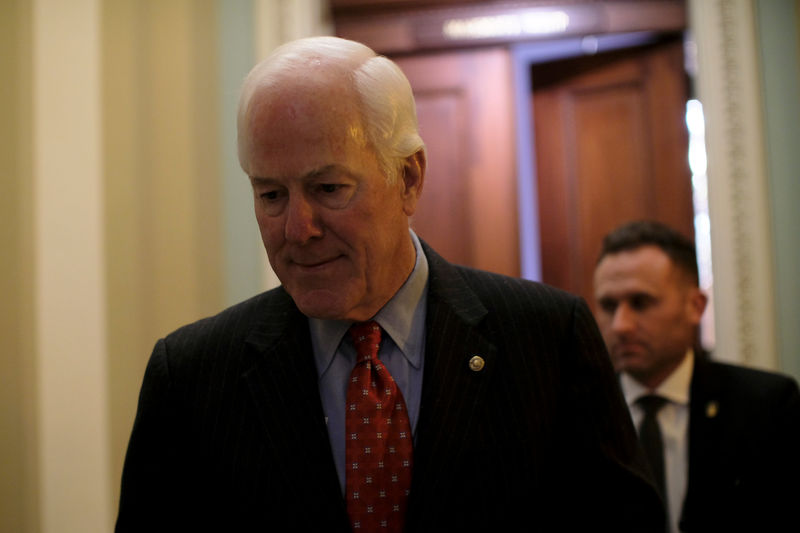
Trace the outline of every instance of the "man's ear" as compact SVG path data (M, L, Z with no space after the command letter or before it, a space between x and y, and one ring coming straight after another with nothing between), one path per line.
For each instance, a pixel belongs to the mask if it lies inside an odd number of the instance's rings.
M415 213L417 202L421 194L424 182L426 167L426 159L424 150L421 149L406 158L403 167L401 176L403 205L405 214L410 217Z
M699 324L708 302L708 297L699 287L693 287L690 293L688 301L689 311L691 318L694 323Z

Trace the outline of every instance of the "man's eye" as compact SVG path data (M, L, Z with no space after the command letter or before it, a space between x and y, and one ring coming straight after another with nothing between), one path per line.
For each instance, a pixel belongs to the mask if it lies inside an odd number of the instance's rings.
M278 191L267 191L260 194L260 197L265 200L269 201L277 199L279 195Z
M631 300L630 304L633 309L637 311L642 311L646 309L652 305L655 299L647 295L635 295Z
M314 192L318 201L321 205L331 209L342 209L347 206L355 191L356 188L346 183L320 183L315 185Z
M319 185L321 192L328 193L334 193L342 189L343 185L328 183L324 183Z
M617 307L617 303L613 301L609 300L602 300L598 303L603 312L613 314Z
M261 191L257 191L257 200L260 210L264 213L270 216L276 216L282 212L286 202L286 193L285 189L279 188L273 189L262 189Z

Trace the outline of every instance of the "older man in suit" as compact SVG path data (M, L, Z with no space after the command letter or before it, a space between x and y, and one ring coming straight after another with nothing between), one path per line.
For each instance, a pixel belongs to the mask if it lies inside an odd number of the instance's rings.
M354 41L323 37L296 41L283 46L252 70L243 87L238 120L240 162L251 181L257 220L269 260L282 285L211 317L183 327L157 342L146 371L123 474L117 531L540 531L663 531L663 509L647 475L635 434L599 332L586 305L576 297L538 284L448 264L408 228L424 183L425 159L409 83L395 64Z
M594 277L597 320L621 380L622 388L670 516L670 531L702 532L713 531L794 531L800 529L800 518L795 509L800 497L800 396L796 382L789 377L712 361L696 347L699 321L706 305L706 297L698 286L698 271L694 245L690 240L662 223L639 221L623 225L605 237Z

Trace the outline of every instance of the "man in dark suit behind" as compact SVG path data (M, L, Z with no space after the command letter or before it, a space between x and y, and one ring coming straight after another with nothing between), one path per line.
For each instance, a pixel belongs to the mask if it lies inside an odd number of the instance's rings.
M595 273L596 318L620 378L625 397L646 449L646 398L659 397L654 429L660 433L662 450L652 458L656 471L664 470L663 491L672 531L799 531L800 517L795 509L800 498L800 396L796 382L787 376L715 362L697 349L698 327L707 299L699 287L694 243L667 226L646 220L624 224L605 237Z
M412 475L391 476L391 498L399 498L375 524L378 531L663 531L663 509L651 482L600 334L584 301L539 284L448 264L408 228L424 183L426 161L410 86L395 64L357 43L334 38L311 38L286 44L253 69L243 86L238 120L240 162L252 183L256 217L269 260L282 285L211 317L179 329L157 342L146 371L123 473L117 531L368 531L361 519L378 513L377 507L359 505L395 452L408 454L397 465ZM413 446L358 446L371 416L351 418L350 382L365 382L363 393L392 395L392 412L376 439L406 439L409 427ZM381 338L366 345L379 348L379 358L362 367L362 335L349 339L350 325L364 323ZM353 445L369 457L387 450L372 467L351 459ZM356 376L355 367L377 372L384 389ZM352 491L353 479L365 485Z

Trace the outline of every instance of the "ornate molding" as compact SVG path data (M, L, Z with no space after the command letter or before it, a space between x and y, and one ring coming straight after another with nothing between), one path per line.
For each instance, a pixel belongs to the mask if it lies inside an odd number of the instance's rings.
M755 354L754 331L748 317L752 305L753 279L752 264L748 256L752 250L752 237L746 220L747 206L746 179L747 153L744 145L745 127L742 106L742 61L743 56L736 26L736 8L731 0L718 0L717 5L720 27L722 63L724 67L722 71L724 81L723 90L723 107L726 111L723 117L727 141L726 154L730 168L728 176L729 184L730 221L734 242L733 253L734 257L733 270L737 299L736 313L738 326L736 330L740 354L744 361L752 360Z
M778 365L775 335L771 235L769 221L768 185L764 154L764 136L757 42L752 0L690 0L690 24L698 52L698 92L705 109L708 162L709 198L714 279L713 294L716 338L715 357L759 367L774 368Z

